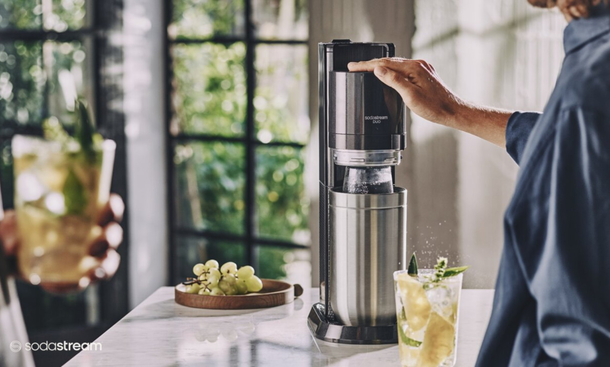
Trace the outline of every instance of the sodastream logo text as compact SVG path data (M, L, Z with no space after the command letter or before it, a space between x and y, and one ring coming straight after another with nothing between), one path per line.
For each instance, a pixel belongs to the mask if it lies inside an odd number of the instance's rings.
M43 342L22 343L15 340L10 343L10 350L14 352L18 352L22 350L35 352L40 351L44 352L67 351L102 351L102 343L90 342L92 343L85 342L81 343L77 342L69 342L65 341L61 342L51 342L47 341Z

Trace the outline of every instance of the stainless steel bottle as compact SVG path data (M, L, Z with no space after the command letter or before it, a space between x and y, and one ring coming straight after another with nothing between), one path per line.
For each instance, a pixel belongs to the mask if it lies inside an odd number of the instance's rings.
M349 326L368 325L368 326L391 325L395 318L394 288L392 280L392 273L406 262L406 248L400 244L406 243L406 215L407 193L405 189L396 188L394 193L382 194L352 194L331 190L329 197L330 269L329 285L330 305L337 321Z

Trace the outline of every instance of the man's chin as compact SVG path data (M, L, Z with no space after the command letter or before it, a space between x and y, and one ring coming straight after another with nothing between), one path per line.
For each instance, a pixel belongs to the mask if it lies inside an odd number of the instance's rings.
M555 6L556 5L556 1L554 0L528 0L528 2L532 5L536 7L543 8L551 8Z

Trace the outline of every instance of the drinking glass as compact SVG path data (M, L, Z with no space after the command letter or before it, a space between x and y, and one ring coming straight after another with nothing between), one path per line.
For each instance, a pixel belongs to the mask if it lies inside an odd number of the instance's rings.
M456 355L458 328L458 310L463 274L435 280L433 269L420 269L417 276L410 276L406 270L394 272L394 278L400 360L403 367L450 367L455 365Z
M50 141L35 137L16 135L12 141L12 150L14 162L15 192L15 204L18 232L20 241L17 251L18 266L21 274L33 284L50 283L58 285L78 283L83 280L89 271L98 265L98 260L88 255L88 247L96 237L101 236L102 230L97 224L99 210L108 202L116 143L110 140L103 141L100 147L85 155L78 145L66 147L56 141Z

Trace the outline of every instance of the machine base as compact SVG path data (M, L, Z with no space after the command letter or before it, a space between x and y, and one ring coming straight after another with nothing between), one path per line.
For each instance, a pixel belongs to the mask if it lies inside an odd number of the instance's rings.
M311 331L316 338L329 342L348 344L398 344L397 325L377 326L346 326L331 322L325 316L325 304L316 302L313 306L308 317L308 325Z

